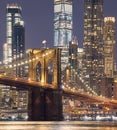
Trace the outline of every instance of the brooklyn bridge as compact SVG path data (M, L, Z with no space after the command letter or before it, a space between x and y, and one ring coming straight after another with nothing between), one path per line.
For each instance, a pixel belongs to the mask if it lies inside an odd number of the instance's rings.
M4 116L6 112L9 116L11 112L12 113L16 113L19 111L22 113L24 111L28 112L27 113L27 120L40 121L56 121L63 120L66 116L70 116L79 115L77 116L86 115L90 115L92 116L102 114L114 114L116 113L117 105L117 100L113 99L107 98L101 95L99 95L89 86L87 90L87 86L83 83L83 80L81 76L77 74L77 78L76 82L72 81L68 83L64 78L66 74L61 71L61 49L56 48L52 48L46 49L42 48L44 49L34 49L28 50L28 58L26 58L19 60L15 60L11 63L7 65L1 65L0 68L0 83L1 85L10 86L11 91L14 92L14 91L18 93L25 91L27 92L26 110L19 109L19 108L12 105L12 101L8 100L8 102L6 99L6 104L11 103L11 108L6 111L3 109L0 110L0 116ZM26 66L27 64L28 66L28 75L24 77L19 77L14 74L14 73L18 68ZM25 101L22 96L22 102L26 102ZM20 101L17 97L17 102L21 103L20 102ZM12 96L8 98L11 98L13 100ZM8 99L7 95L4 96L6 96ZM1 103L2 105L2 100Z

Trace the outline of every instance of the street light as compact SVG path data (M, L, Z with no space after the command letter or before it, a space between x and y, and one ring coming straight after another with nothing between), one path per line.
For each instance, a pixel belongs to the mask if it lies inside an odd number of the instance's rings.
M46 45L47 41L45 40L42 41L43 47L44 48L46 48Z

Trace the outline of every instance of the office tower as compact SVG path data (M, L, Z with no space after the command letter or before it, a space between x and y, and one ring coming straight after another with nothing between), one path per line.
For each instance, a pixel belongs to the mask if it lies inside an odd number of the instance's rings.
M61 48L61 70L64 71L66 67L67 67L69 66L68 62L69 64L69 46L68 46Z
M73 38L73 40L69 42L69 59L70 67L74 70L76 71L77 69L77 65L78 67L77 62L77 52L78 46L78 42L76 38Z
M103 40L104 38L104 71L106 75L107 79L106 91L105 95L109 98L114 98L116 97L115 94L116 96L115 91L115 87L113 86L114 82L114 78L115 66L115 18L113 17L105 17L104 20L104 33L103 38L104 36Z
M78 68L77 60L77 56L78 42L76 38L75 37L72 39L73 40L69 42L69 65L70 75L70 79L71 81L69 82L75 82L76 81L77 73L77 66Z
M61 72L62 70L61 75L61 82L63 83L64 78L66 69L66 67L70 66L69 65L69 43L72 39L72 27L73 29L72 24L72 0L54 0L54 46L57 47L61 48Z
M7 63L12 62L12 52L13 38L13 33L14 35L13 30L13 28L14 24L20 21L21 21L21 10L22 10L20 6L11 4L12 5L7 5L6 10L6 42L3 46L3 58L4 64L9 64Z
M25 33L24 22L22 21L18 21L20 22L15 23L13 27L13 37L12 52L13 62L16 62L17 63L16 67L14 71L16 76L19 77L24 77L25 73L25 67L23 66L18 66L18 60L20 60L24 59L25 49Z
M60 47L61 46L67 46L69 45L69 41L73 40L72 39L72 0L54 0L54 46Z
M17 5L11 4L12 5L7 5L6 10L6 42L3 46L3 55L4 65L7 65L15 62L16 67L12 69L13 71L14 76L19 77L25 76L24 75L24 67L18 65L18 60L20 60L24 58L25 46L25 34L24 23L22 20L21 11L22 11L21 7ZM9 120L9 118L15 120L24 120L25 117L27 117L28 96L28 91L20 88L17 88L13 86L0 86L2 91L1 98L2 100L0 105L1 113L4 111L5 118ZM1 118L2 114L0 117ZM17 66L16 64L17 62ZM11 74L10 72L9 74ZM21 61L20 62L21 64Z
M114 76L114 70L115 66L114 68L115 62L115 18L113 17L105 17L104 20L104 57L105 59L104 62L105 60L104 64L105 70L104 68L106 76L106 77L113 78Z
M89 87L92 88L99 96L102 92L102 87L101 89L103 83L102 83L104 76L104 64L103 47L103 11L103 0L84 0L84 40L83 47L84 51L83 66L83 76L85 83L88 89Z
M83 65L83 57L84 53L83 48L78 48L77 53L77 58L78 70L78 74L82 75Z
M69 42L69 46L65 48L64 46L64 50L62 47L61 54L61 66L62 74L61 78L62 76L62 81L68 84L71 83L72 83L76 81L77 73L77 54L78 42L76 38L75 36L72 40L72 41ZM72 86L73 88L73 85Z
M5 65L16 62L18 60L20 60L24 58L25 48L25 34L24 23L22 19L22 11L21 7L16 4L10 4L12 5L7 5L6 10L6 42L3 46L3 60ZM18 67L18 65L15 69L14 67L14 71L13 71L15 76L19 76L20 77L24 76L24 71L23 67Z

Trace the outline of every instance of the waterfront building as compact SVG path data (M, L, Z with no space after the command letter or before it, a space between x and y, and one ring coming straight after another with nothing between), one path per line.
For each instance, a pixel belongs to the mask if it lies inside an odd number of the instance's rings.
M83 47L84 51L83 64L83 76L85 84L91 88L99 95L103 94L102 93L102 88L104 79L104 57L103 50L104 52L103 45L103 0L84 0L84 40Z
M69 41L73 40L72 39L72 28L73 30L72 23L72 0L54 0L54 46L59 47L67 46L69 45Z
M11 4L6 6L6 42L3 46L3 57L4 65L9 65L12 63L17 63L17 65L18 65L17 61L22 59L24 58L25 48L25 34L24 23L22 20L22 11L21 7L16 4ZM1 98L0 107L1 113L5 113L2 115L0 115L0 119L3 118L4 118L7 120L26 120L27 116L28 96L28 91L24 89L19 89L13 86L6 86L0 85L1 91ZM24 67L18 66L16 66L11 73L9 69L9 74L13 73L15 77L23 77L24 75Z

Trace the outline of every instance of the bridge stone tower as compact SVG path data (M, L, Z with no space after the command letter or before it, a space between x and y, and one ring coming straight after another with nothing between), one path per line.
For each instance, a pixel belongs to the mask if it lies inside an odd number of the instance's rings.
M32 49L28 51L29 57L29 79L34 81L38 81L45 85L39 87L35 89L32 88L29 94L31 94L28 96L32 98L29 99L29 120L38 121L43 121L62 120L62 95L60 86L61 84L61 78L60 74L61 70L61 62L60 60L61 50L57 48L51 49L46 49L42 48L44 49ZM47 84L51 84L52 86L50 89Z

